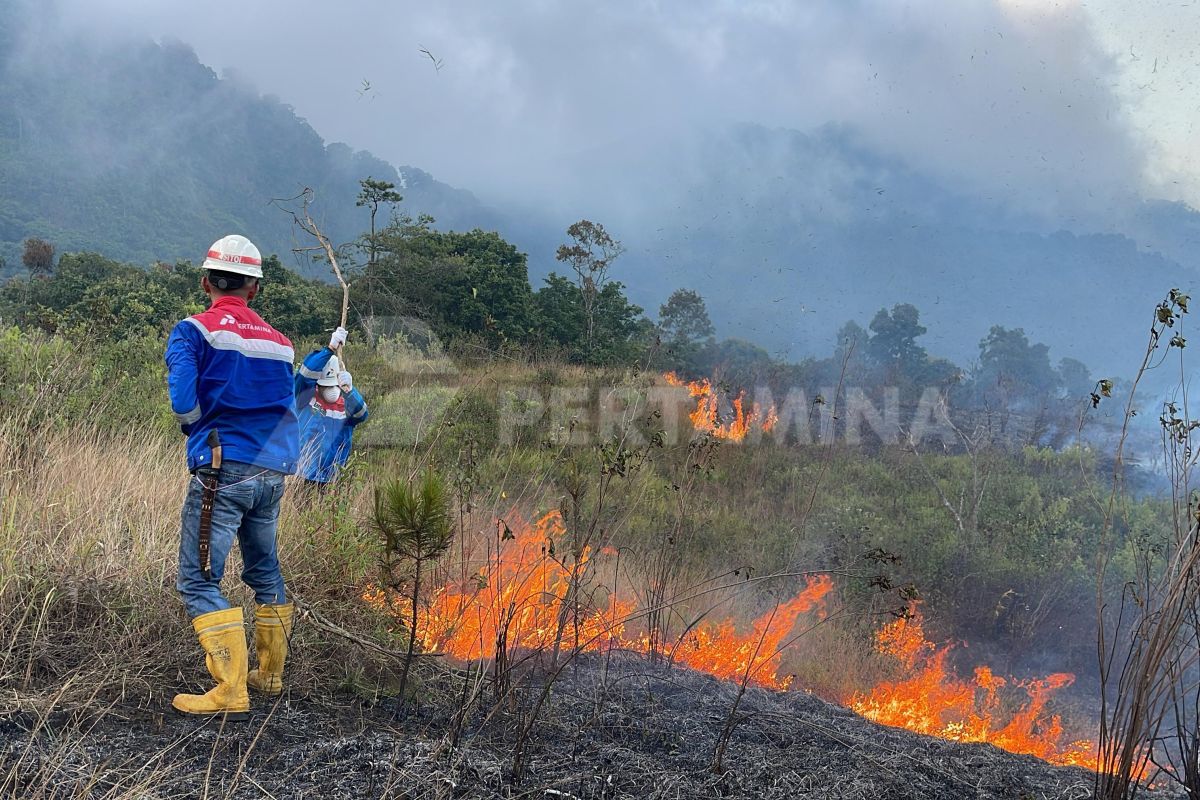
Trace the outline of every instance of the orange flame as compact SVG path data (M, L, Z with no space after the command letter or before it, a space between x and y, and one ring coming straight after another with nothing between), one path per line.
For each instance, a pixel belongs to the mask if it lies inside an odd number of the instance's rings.
M595 652L609 648L648 653L661 636L626 634L627 623L642 616L635 602L618 600L616 592L597 581L590 551L585 548L576 559L563 554L565 527L560 513L552 510L532 525L518 520L488 556L485 567L465 581L447 583L436 590L427 604L418 606L419 646L427 652L441 652L464 661L493 658L501 647L511 650L548 650L558 637L563 648ZM1074 682L1072 673L1055 673L1040 679L1016 681L998 676L986 665L977 666L971 680L960 679L946 666L951 646L938 646L926 639L921 612L913 608L910 616L891 622L876 632L876 651L895 660L910 677L852 694L847 705L870 720L920 733L963 742L987 742L1010 752L1032 755L1054 764L1099 769L1098 749L1091 740L1065 741L1061 717L1045 711L1052 694ZM783 654L802 615L815 613L821 619L833 582L828 574L811 576L796 596L758 617L741 633L732 619L700 623L665 647L673 661L717 677L775 689L789 689L795 676L780 674ZM364 602L395 617L407 630L411 612L410 599L370 585L361 593ZM1015 713L1004 714L1001 692L1010 684L1022 690L1027 697ZM1150 765L1145 759L1134 769L1143 781ZM586 583L588 591L569 595L573 578L577 586ZM617 557L614 549L601 547L600 558Z
M618 600L616 593L595 580L594 564L587 548L576 559L561 554L565 529L560 513L552 510L533 524L518 521L478 573L464 581L440 586L426 605L418 607L418 632L421 649L469 661L494 657L498 649L549 650L561 633L562 647L596 652L608 648L648 653L659 636L626 634L627 623L641 616L635 602ZM1033 755L1054 764L1099 769L1096 745L1088 740L1065 741L1061 717L1045 711L1052 694L1075 681L1071 673L1055 673L1039 679L1018 682L998 676L986 664L977 667L971 680L959 679L946 664L952 647L935 645L925 637L921 612L914 609L909 617L893 621L876 632L876 651L894 659L910 677L893 682L881 682L868 692L855 692L847 703L855 712L877 722L955 741L986 742L1014 753ZM822 618L833 579L824 574L809 577L796 596L758 617L741 633L732 619L698 624L666 647L673 661L717 677L777 689L789 689L795 676L780 675L782 656L802 615L814 613ZM407 629L411 606L404 596L370 586L361 595L366 604L388 612ZM1026 699L1015 713L1004 714L1001 693L1009 684L1024 691ZM577 582L587 578L589 589L576 603L569 595L573 575ZM614 558L617 552L604 546L600 558ZM1150 766L1143 762L1136 771L1143 780Z
M577 620L573 603L568 598L572 575L582 575L588 568L591 553L586 547L576 560L556 557L556 550L565 531L560 513L552 510L532 525L518 524L511 539L502 542L501 552L488 559L487 566L463 584L447 584L436 591L428 605L418 607L418 633L422 649L445 653L460 659L478 659L492 656L501 637L511 649L549 649L562 632L561 644L570 646L575 642L577 621L580 648L597 651L622 635L624 625L619 621L631 614L635 604L609 597L607 609L596 609L588 603L581 603ZM362 597L371 606L388 609L407 625L411 611L404 598L370 586Z
M787 643L786 638L793 630L800 616L813 611L823 617L825 596L833 589L830 576L822 574L807 578L807 585L793 598L754 620L750 634L738 634L732 621L728 620L696 628L679 642L673 658L692 668L723 679L740 680L749 672L751 683L783 690L791 684L792 676L779 677L780 662Z
M658 636L625 634L628 620L639 618L636 602L619 600L615 592L596 581L591 557L586 548L577 561L561 555L565 530L560 513L553 510L531 525L519 522L511 529L513 533L488 559L487 566L467 581L447 584L436 590L427 604L418 606L418 634L420 647L466 660L494 657L499 645L510 649L545 650L554 647L556 638L564 648L595 652L609 647L647 653ZM784 649L800 617L808 613L824 614L824 599L834 586L830 576L812 575L798 594L752 622L749 632L739 633L732 620L700 623L672 644L674 661L728 680L747 678L754 685L785 689L792 679L778 675ZM407 628L411 617L410 599L371 585L361 595L367 605L387 611ZM589 586L576 603L569 595L572 578Z
M687 389L690 395L697 400L696 407L689 415L693 428L698 432L710 434L718 438L741 443L756 426L763 432L770 432L778 422L778 414L775 406L771 405L765 412L759 402L754 402L749 412L745 408L745 390L740 391L731 402L733 417L726 422L722 422L719 406L719 396L708 378L697 381L684 381L672 371L663 376L668 385Z
M1075 676L1069 673L1055 673L1041 679L1012 682L1026 693L1028 700L1005 721L999 693L1010 681L994 674L988 666L978 666L971 681L959 679L945 665L951 646L937 647L925 638L922 615L914 610L911 616L891 622L876 634L876 650L897 660L911 675L901 681L880 683L869 692L853 694L848 704L854 711L877 722L955 741L988 742L1010 752L1032 755L1055 764L1097 768L1096 745L1087 740L1064 742L1061 717L1045 713L1047 702L1054 693L1074 682Z

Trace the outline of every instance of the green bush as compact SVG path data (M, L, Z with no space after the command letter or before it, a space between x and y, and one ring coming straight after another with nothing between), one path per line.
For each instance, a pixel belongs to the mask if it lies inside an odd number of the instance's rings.
M468 447L474 447L478 453L486 453L502 445L499 441L499 413L496 400L480 388L470 388L460 391L445 409L439 424L443 427L438 440L438 451L447 463L455 461L459 452Z
M0 333L0 369L7 378L0 382L0 415L22 420L26 426L55 425L67 428L85 424L104 430L145 429L178 432L168 402L162 339L147 334L113 341L95 340L81 332L50 335L11 327Z
M426 441L432 435L437 433L444 414L455 398L456 390L446 386L414 386L392 391L383 396L369 399L370 416L368 422L356 429L355 440L357 444L374 447L406 447Z

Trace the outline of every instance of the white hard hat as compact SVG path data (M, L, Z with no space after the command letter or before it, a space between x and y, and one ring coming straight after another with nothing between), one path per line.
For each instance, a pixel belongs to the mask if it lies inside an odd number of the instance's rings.
M243 236L234 234L226 236L213 243L202 266L207 270L215 270L258 278L263 276L261 266L262 262L260 252L256 246Z
M338 386L338 374L340 370L340 364L337 356L331 356L323 373L317 382L317 386Z

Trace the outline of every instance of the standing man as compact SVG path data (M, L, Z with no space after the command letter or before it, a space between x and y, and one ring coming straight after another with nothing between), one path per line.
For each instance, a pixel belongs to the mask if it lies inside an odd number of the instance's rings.
M340 327L332 335L329 346L306 357L295 378L295 395L300 424L301 453L299 470L309 486L322 490L335 480L348 459L352 445L353 429L368 418L368 409L360 392L354 388L350 372L342 370L335 352L346 340L346 330Z
M247 685L276 695L282 691L282 675L293 614L277 559L276 530L285 475L295 472L298 459L298 426L293 397L293 349L290 340L269 325L246 304L257 295L262 274L260 252L247 238L230 234L212 245L204 262L201 286L212 302L208 310L179 322L170 335L165 354L172 409L187 439L187 466L192 475L183 509L177 585L217 686L203 695L177 694L171 705L187 714L225 713L243 719L249 707ZM257 604L255 616L259 668L250 673L242 607L232 607L220 591L226 560L236 538L244 563L241 579L254 590Z

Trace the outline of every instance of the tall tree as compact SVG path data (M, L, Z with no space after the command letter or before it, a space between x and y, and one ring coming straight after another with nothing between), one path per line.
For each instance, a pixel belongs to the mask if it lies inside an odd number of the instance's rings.
M889 313L886 309L880 309L869 325L872 335L867 345L867 354L880 366L910 369L924 363L928 357L925 349L915 341L928 330L920 324L918 308L910 304L896 304Z
M708 315L705 302L701 295L691 289L677 289L659 309L659 327L665 339L674 342L698 343L714 336L715 330Z
M1057 372L1060 384L1069 399L1077 400L1088 397L1095 387L1089 368L1082 362L1073 358L1065 357L1060 360Z
M605 286L612 263L625 252L623 245L611 237L601 224L584 219L573 224L566 230L571 243L560 245L556 253L556 260L568 264L575 273L581 296L585 327L585 352L590 359L595 347L597 301Z
M658 333L667 351L662 361L665 368L693 371L699 366L696 362L702 348L713 344L715 331L708 314L704 300L696 291L688 289L677 289L659 309Z
M999 387L1017 399L1030 400L1045 396L1057 390L1059 383L1059 376L1052 367L1049 358L1049 346L1031 343L1022 328L1008 329L1001 326L993 326L986 337L980 343L980 356L977 379L980 388Z
M54 246L49 242L36 237L32 237L25 240L22 258L22 262L31 275L47 275L53 270L55 251Z
M862 382L868 379L868 367L865 351L870 338L868 331L855 321L849 320L836 331L835 346L832 357L821 362L819 374L824 385L833 386L843 380Z
M376 265L380 244L376 221L377 214L382 204L393 205L402 201L403 197L394 190L396 185L388 181L376 180L370 176L360 180L360 191L356 199L356 206L369 208L370 220L369 232L366 237L367 261L365 272L365 282L366 302L369 316L373 317L375 313L375 291L378 278L376 274Z
M356 201L356 207L368 207L370 212L370 230L367 241L368 251L368 271L374 267L378 247L376 219L380 206L385 204L393 205L402 201L403 197L395 191L395 184L386 181L376 180L369 176L359 181L361 188Z
M525 255L496 233L476 229L465 233L432 231L427 216L415 221L401 215L379 232L377 262L368 277L376 293L377 311L383 315L417 315L429 324L438 335L448 340L466 335L490 346L526 339L532 324L532 296Z
M652 336L652 325L642 314L642 308L629 302L619 281L608 281L594 302L594 346L588 351L586 341L586 321L579 287L565 277L552 272L545 280L545 284L533 297L536 331L531 338L536 343L558 349L574 362L600 364L629 364L641 357L645 344Z

